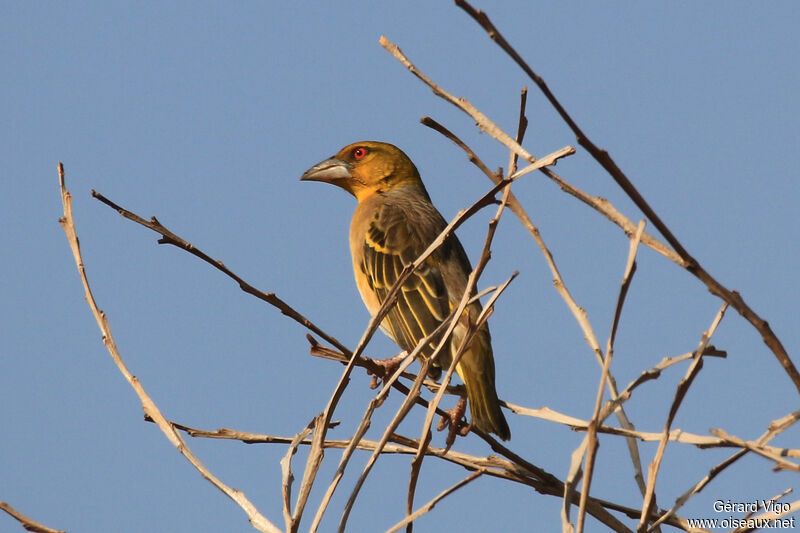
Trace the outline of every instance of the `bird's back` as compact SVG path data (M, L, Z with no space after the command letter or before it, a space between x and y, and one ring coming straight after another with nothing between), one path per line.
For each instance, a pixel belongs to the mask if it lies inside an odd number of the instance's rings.
M446 227L445 220L432 204L425 192L413 187L404 187L370 197L359 203L351 223L350 242L355 277L359 291L366 306L372 315L378 311L386 295L404 267L415 260ZM466 287L471 268L466 253L455 235L451 235L404 284L397 303L382 324L382 329L405 350L412 350L421 339L432 332L457 305ZM476 302L469 307L469 314L473 321L481 311L480 303ZM450 354L448 349L439 356L442 365L449 364ZM432 347L426 347L422 352L425 357L432 352ZM484 327L484 333L488 338L488 327Z

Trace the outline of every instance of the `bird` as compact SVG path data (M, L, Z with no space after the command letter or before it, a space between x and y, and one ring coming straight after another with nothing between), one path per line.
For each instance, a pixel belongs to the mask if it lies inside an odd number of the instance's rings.
M301 181L318 181L338 186L355 196L358 202L351 222L349 237L355 281L362 300L372 316L376 314L404 267L417 259L446 227L446 221L433 204L416 167L404 152L392 144L374 141L360 141L344 147L335 155L313 166L302 175ZM463 246L453 233L402 285L397 301L381 323L381 329L405 351L411 352L423 338L431 333L455 310L466 288L472 268ZM488 323L484 322L476 332L455 369L466 388L471 417L471 426L506 440L510 439L510 429L501 410L495 384L495 366ZM470 325L474 326L483 306L476 299L464 311L451 335L450 344L438 356L438 373L449 366ZM436 342L431 342L421 349L421 358L428 358L435 349Z

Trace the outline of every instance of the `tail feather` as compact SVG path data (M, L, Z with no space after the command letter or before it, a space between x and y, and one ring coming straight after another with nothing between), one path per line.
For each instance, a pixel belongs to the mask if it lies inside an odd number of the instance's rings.
M494 433L503 440L510 440L510 429L500 407L499 401L495 386L495 377L493 357L490 342L485 342L482 335L476 335L470 347L463 355L457 366L457 372L466 386L470 409L472 425L487 433Z
M490 382L484 379L472 379L468 378L464 380L467 390L470 407L470 411L473 425L483 431L489 433L494 433L503 440L510 440L510 430L506 420L501 410L493 380Z

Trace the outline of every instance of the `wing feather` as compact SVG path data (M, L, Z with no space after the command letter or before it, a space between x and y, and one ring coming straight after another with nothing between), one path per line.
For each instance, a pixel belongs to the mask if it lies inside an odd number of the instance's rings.
M364 242L362 270L368 278L368 282L381 304L405 266L413 261L424 251L428 244L419 234L419 228L415 228L401 207L384 203L376 212L369 225ZM420 339L434 331L450 311L447 289L440 270L431 260L424 264L405 282L398 295L398 302L386 317L384 323L394 340L405 350L412 350ZM433 351L433 346L426 346L422 352L425 357Z

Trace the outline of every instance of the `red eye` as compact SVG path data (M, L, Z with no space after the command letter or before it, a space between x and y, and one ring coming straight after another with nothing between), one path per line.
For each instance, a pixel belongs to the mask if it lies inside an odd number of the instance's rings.
M354 158L354 159L359 160L363 159L367 154L368 153L368 149L364 147L358 147L353 150L352 154Z

